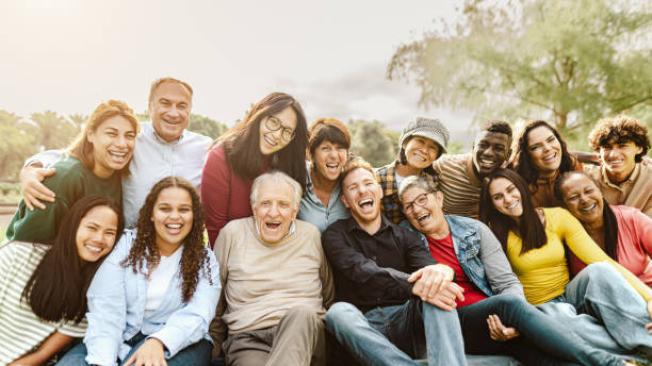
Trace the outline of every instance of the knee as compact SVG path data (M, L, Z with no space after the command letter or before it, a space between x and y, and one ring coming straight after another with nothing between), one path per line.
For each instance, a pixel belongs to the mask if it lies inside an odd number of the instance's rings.
M619 274L614 267L610 264L606 262L600 262L591 264L581 271L578 277L586 277L592 281L611 282L614 278L619 276Z
M514 294L500 294L495 296L497 303L500 306L515 308L528 308L531 306L524 297Z
M351 322L354 318L364 317L360 310L353 305L349 303L343 302L337 302L330 307L326 314L325 318L326 324L345 324Z

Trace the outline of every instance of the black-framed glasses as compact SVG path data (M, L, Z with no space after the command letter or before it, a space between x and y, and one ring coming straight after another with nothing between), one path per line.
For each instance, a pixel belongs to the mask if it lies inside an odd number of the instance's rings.
M423 193L419 195L414 199L414 200L403 205L403 210L406 215L411 213L414 209L414 205L417 205L421 207L425 207L428 202L428 193Z
M283 126L281 120L274 116L270 116L266 118L264 123L266 128L270 131L277 131L281 128L281 137L284 141L288 142L292 140L295 134L294 129L288 128Z

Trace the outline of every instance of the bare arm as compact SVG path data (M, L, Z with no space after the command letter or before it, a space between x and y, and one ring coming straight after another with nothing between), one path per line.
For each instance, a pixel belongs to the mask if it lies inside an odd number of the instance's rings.
M44 364L71 343L74 338L59 332L56 332L46 339L36 351L26 355L12 362L9 366L30 365L39 365Z
M19 177L22 197L27 207L31 210L35 208L42 209L46 209L43 201L48 202L54 202L55 198L55 194L42 183L44 179L55 174L55 168L44 168L39 164L33 164L24 167L21 169Z

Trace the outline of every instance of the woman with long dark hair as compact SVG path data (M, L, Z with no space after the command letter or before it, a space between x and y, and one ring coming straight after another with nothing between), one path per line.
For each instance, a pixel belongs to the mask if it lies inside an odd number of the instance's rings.
M652 219L636 208L622 205L609 205L595 182L585 172L569 172L562 175L558 180L555 187L555 193L563 203L565 208L578 219L591 238L611 257L638 277L649 286L652 286ZM586 266L574 255L569 258L570 272L574 276Z
M55 164L56 174L43 180L43 184L57 195L54 202L45 204L45 209L28 210L24 198L20 203L17 211L7 229L7 239L52 244L63 218L73 204L82 197L89 195L96 195L109 198L120 205L122 201L121 175L128 174L129 163L132 157L139 126L138 121L133 111L126 103L115 100L109 100L100 104L91 115L76 139L67 150L67 155Z
M582 170L582 165L568 150L566 142L558 131L546 121L540 120L534 120L525 124L514 141L514 145L510 166L524 178L532 195L535 207L555 207L561 204L554 195L554 182L560 174L573 170Z
M116 239L122 231L123 222L119 209L112 201L102 197L88 196L77 201L63 220L53 246L19 241L10 241L0 247L0 365L33 365L45 363L77 338L83 337L86 327L85 316L87 308L86 292L98 267L113 248Z
M481 220L487 224L502 244L514 271L523 285L526 298L530 303L541 306L551 303L566 303L578 312L595 319L586 322L587 317L580 318L574 329L583 337L594 337L601 332L608 339L591 344L598 345L615 341L621 350L630 351L639 346L652 348L652 335L647 333L652 327L652 290L630 272L605 254L586 232L578 221L564 208L535 208L525 181L515 171L500 169L489 175L483 186L480 210ZM570 282L566 259L566 247L589 267ZM589 332L585 326L593 328L598 323L601 329Z
M217 265L213 253L205 247L203 242L204 220L198 195L190 182L178 177L166 177L154 185L140 211L136 231L127 230L113 252L103 264L88 291L88 329L83 343L68 352L59 364L64 365L114 365L118 361L130 365L209 365L212 345L209 340L208 327L214 315L220 288Z
M221 229L229 220L252 216L249 198L252 182L259 175L269 170L274 169L284 172L305 187L306 181L306 150L308 143L308 130L303 110L298 102L289 94L274 92L254 104L243 120L239 122L230 130L220 138L208 154L202 175L201 190L202 201L205 206L207 231L209 235L209 245L213 245Z

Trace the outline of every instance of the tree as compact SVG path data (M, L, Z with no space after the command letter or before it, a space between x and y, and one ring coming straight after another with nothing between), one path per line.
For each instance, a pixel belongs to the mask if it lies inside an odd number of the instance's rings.
M202 134L211 137L212 139L216 139L229 129L225 124L216 121L208 117L200 115L195 114L191 114L189 123L188 130Z
M563 132L583 132L601 117L625 112L637 116L649 115L652 108L652 68L648 66L652 55L652 39L649 32L652 28L652 6L649 2L593 0L510 0L506 1L466 0L458 19L452 23L439 19L437 28L419 40L399 46L388 66L388 77L415 81L421 90L421 104L476 110L476 121L495 118L506 119L549 119Z
M36 144L36 137L38 134L37 128L32 124L21 121L20 117L6 111L0 109L0 136L3 136L0 140L0 180L5 181L13 181L17 180L19 171L25 159L37 151Z
M395 159L397 151L397 138L393 140L393 136L399 135L394 132L388 132L380 121L374 121L370 122L361 120L350 121L348 127L352 137L351 152L362 157L375 167L386 165Z
M74 122L68 120L54 111L46 111L42 113L33 113L31 116L31 120L38 126L39 136L37 143L39 147L46 150L51 149L58 149L68 146L78 134L79 129Z

